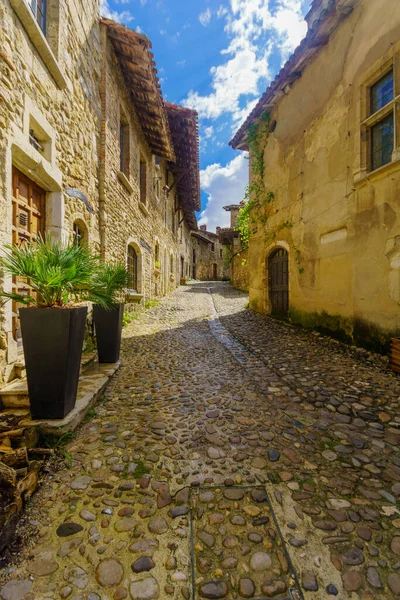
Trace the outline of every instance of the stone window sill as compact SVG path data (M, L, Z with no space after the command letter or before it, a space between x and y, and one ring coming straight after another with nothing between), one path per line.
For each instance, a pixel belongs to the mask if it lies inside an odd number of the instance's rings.
M116 173L119 180L130 194L134 193L133 192L133 187L130 182L127 176L121 171L120 171Z
M149 211L146 206L143 202L139 201L139 207L142 212L147 216L149 216Z
M132 302L140 302L143 298L144 297L143 294L140 294L136 292L133 290L127 290L126 293L126 300Z
M10 0L11 5L24 27L32 43L36 49L44 64L47 68L60 90L67 87L67 80L61 70L56 58L53 53L29 6L25 0Z
M360 185L367 181L372 181L380 178L384 176L393 171L397 171L400 167L400 153L396 152L395 158L390 162L372 171L361 170L354 173L353 179L355 185Z

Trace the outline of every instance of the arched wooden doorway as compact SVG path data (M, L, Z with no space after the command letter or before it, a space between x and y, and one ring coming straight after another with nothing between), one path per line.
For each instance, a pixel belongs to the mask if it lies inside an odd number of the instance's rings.
M283 316L287 315L289 307L289 294L288 259L288 252L283 248L277 248L269 255L268 260L269 297L271 308L271 313L274 314Z

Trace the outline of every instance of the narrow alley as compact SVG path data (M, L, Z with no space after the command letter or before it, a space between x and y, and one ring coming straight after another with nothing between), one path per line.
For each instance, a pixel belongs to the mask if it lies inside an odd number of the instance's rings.
M1 600L38 600L66 598L73 600L119 600L253 598L383 600L400 595L400 418L399 413L400 381L378 357L245 309L248 297L225 283L199 283L183 286L124 328L122 365L89 420L65 448L66 456L58 472L52 464L22 521L17 535L26 542L12 549L0 576L5 582L0 589Z

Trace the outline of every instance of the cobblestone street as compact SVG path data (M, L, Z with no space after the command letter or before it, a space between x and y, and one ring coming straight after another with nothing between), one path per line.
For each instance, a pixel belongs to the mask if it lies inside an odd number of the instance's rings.
M1 600L37 600L67 598L74 600L230 599L253 598L382 600L400 597L400 381L380 358L245 309L247 296L224 283L203 283L184 286L124 328L122 365L92 417L65 448L71 457L61 470L47 476L20 526L21 535L30 533L27 544L14 554L14 566L2 568Z

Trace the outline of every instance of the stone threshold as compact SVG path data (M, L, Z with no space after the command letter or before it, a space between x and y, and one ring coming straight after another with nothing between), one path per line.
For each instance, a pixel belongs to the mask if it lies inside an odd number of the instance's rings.
M87 371L80 376L76 402L74 409L63 419L43 419L37 420L29 418L21 420L17 425L21 428L39 427L44 434L50 434L60 436L65 433L74 431L83 421L88 411L92 408L103 393L110 379L120 367L120 362L108 364L99 364L92 369Z

